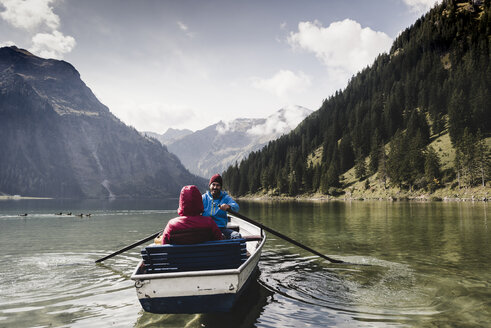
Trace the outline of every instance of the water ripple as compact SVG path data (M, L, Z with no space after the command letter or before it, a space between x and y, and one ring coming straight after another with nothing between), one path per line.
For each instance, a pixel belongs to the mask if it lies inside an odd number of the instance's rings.
M269 289L283 296L282 302L289 303L293 301L307 304L338 315L343 314L359 321L396 322L413 321L420 317L430 316L439 313L438 308L431 295L416 287L418 278L412 269L407 265L370 258L351 257L341 259L348 262L370 264L362 266L339 264L329 264L314 257L303 257L280 251L266 251L263 256L261 282ZM306 310L308 314L302 321L309 320L312 310ZM289 317L295 316L298 320L298 314L284 314ZM276 310L281 311L281 305Z

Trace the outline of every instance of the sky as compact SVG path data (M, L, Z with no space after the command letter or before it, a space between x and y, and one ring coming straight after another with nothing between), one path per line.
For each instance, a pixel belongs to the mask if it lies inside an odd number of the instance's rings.
M434 0L209 0L0 0L0 46L15 45L41 57L64 60L72 64L79 72L83 81L109 110L125 123L139 130L163 133L169 128L199 130L220 121L228 122L238 118L264 118L289 105L297 105L316 110L334 92L345 88L350 78L363 68L371 65L379 53L388 52L397 35L411 25L435 4Z

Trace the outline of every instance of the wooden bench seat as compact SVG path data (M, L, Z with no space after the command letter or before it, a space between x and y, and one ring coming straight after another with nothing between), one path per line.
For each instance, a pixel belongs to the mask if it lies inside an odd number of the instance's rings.
M211 241L199 244L181 245L168 245L148 246L141 250L141 254L144 262L143 269L143 273L157 273L174 272L229 269L237 268L247 260L246 239L233 239L229 240Z

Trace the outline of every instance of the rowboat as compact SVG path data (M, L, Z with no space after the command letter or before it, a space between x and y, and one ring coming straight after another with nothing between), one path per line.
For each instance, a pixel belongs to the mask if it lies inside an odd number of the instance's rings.
M136 267L131 277L135 282L136 293L143 309L148 312L155 313L195 313L228 312L247 288L258 272L258 264L266 237L262 228L258 226L234 216L230 216L229 227L239 231L243 238L237 239L205 242L200 244L184 245L150 245L141 250L142 259Z

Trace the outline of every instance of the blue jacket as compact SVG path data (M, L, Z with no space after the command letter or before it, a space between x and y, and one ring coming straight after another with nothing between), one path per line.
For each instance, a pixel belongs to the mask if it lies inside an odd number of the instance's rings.
M223 204L227 204L231 206L231 210L235 211L239 211L239 206L225 191L221 191L220 197L218 199L214 199L209 190L206 193L202 195L202 199L204 208L203 216L211 216L216 223L219 228L223 228L227 226L228 219L227 218L227 212L220 209L219 206Z

